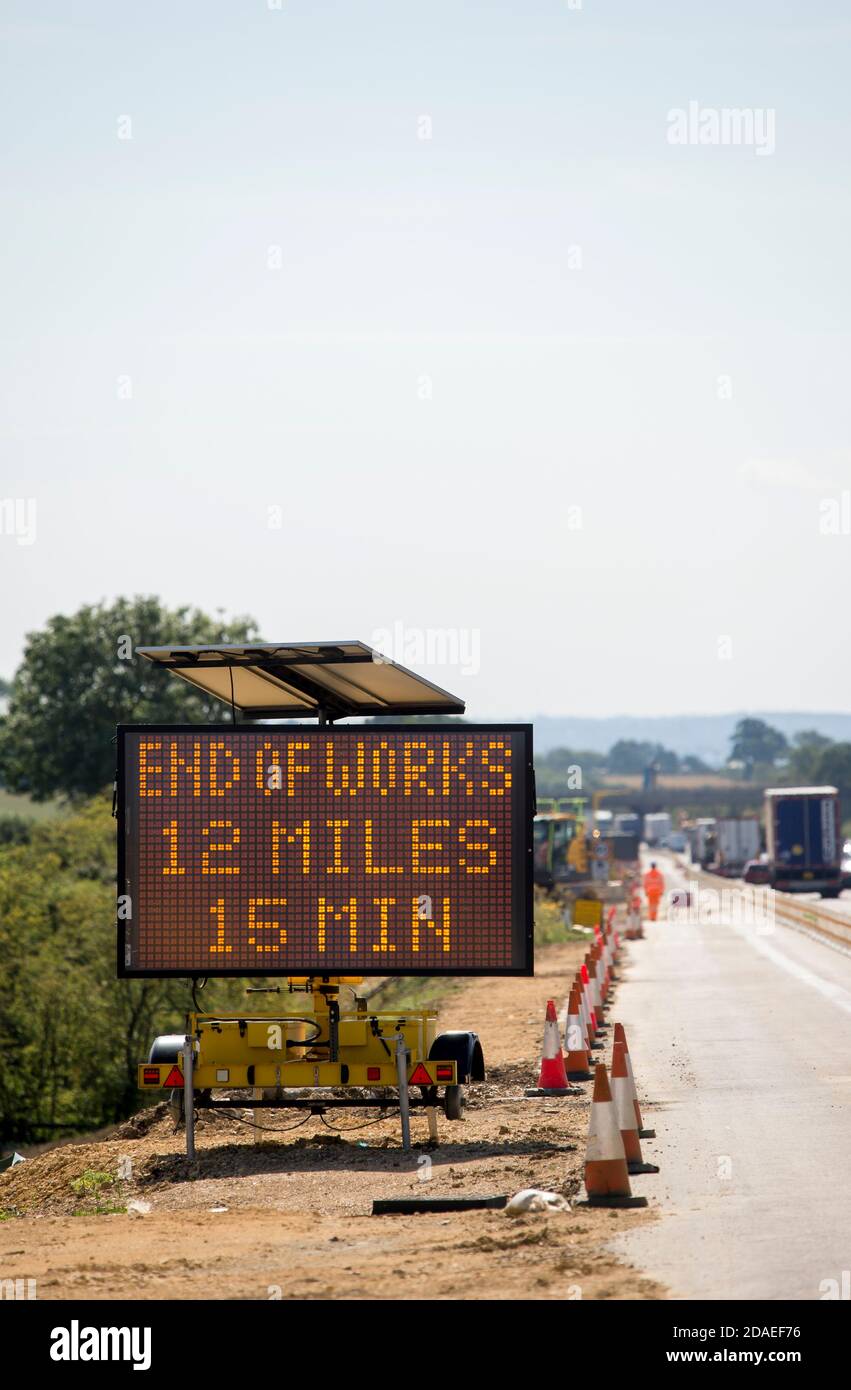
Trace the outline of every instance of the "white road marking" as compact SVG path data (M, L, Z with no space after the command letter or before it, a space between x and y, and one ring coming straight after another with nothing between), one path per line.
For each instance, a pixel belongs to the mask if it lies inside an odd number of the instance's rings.
M764 939L756 936L740 925L731 924L731 929L746 939L753 948L800 982L815 990L846 1013L851 1014L851 993L834 983L824 979L768 944Z

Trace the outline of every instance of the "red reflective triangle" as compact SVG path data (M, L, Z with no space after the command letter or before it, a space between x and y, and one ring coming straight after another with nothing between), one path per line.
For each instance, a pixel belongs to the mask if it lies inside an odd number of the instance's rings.
M432 1078L425 1067L422 1063L418 1063L409 1079L409 1084L414 1085L430 1085L434 1084Z
M164 1087L184 1087L184 1078L178 1066L175 1064L172 1068L163 1084Z

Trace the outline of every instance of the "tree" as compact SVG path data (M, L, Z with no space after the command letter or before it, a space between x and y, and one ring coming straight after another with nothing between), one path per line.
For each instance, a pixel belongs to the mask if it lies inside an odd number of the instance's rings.
M851 804L851 743L826 740L825 744L814 750L807 765L806 776L802 777L793 757L796 774L794 780L805 785L832 785L838 788L843 809L847 815L847 809Z
M772 765L789 750L785 735L760 719L744 718L738 722L733 733L730 759L753 765L757 764Z
M693 774L706 774L712 771L697 755L687 755L680 760L680 771Z
M12 682L8 712L0 723L0 782L12 791L27 792L36 801L61 793L73 798L91 795L113 783L115 759L112 741L117 723L184 723L216 721L222 717L222 704L136 654L137 647L259 640L253 619L242 617L227 623L186 607L168 611L156 597L137 597L82 608L70 617L59 615L50 619L44 631L28 634L23 661Z
M620 740L612 746L608 756L608 767L611 772L630 774L642 773L648 766L655 764L662 773L674 773L678 771L679 761L675 753L666 749L660 744L647 741Z
M830 738L820 733L816 730L802 730L793 736L793 744L795 748L809 748L822 749L831 745L832 741Z
M62 1132L61 1127L83 1130L113 1123L138 1110L148 1097L137 1088L137 1063L145 1059L155 1034L182 1030L189 1000L185 981L174 979L115 980L115 873L116 829L108 793L76 806L70 813L32 824L27 841L0 844L0 1044L4 1061L0 1069L0 1144L41 1142ZM212 980L204 991L205 1005L213 1012L243 1009L244 981Z
M816 769L823 751L833 746L832 740L814 730L803 730L794 736L792 749L790 755L789 770L792 781L804 785L817 783Z
M538 754L535 759L536 789L539 796L568 797L602 785L602 776L607 758L600 753L587 750L576 750L563 748L553 748L544 754Z

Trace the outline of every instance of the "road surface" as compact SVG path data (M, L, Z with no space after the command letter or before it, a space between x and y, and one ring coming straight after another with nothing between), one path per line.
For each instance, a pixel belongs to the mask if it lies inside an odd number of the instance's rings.
M659 1132L645 1155L661 1165L657 1188L662 1218L615 1239L614 1248L681 1297L818 1299L851 1268L851 957L784 926L767 931L735 925L719 914L717 921L646 924L646 939L632 946L616 1010L625 1023L640 1092L656 1102L644 1116ZM681 871L660 859L669 887L684 882Z

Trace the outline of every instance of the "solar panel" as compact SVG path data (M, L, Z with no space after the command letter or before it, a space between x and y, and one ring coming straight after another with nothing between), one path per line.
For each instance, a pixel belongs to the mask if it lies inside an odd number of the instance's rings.
M463 701L358 640L334 642L184 646L138 648L139 654L252 718L287 718L323 715L331 720L353 715L464 714L465 705Z

